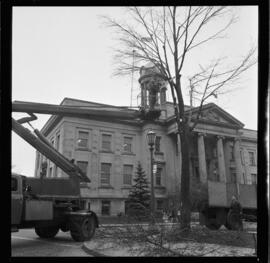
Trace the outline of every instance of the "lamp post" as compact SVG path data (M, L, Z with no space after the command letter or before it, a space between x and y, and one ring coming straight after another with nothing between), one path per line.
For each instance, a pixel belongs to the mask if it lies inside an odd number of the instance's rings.
M155 210L155 202L154 187L153 170L153 152L155 140L156 134L154 131L150 130L147 134L147 139L150 151L150 156L151 174L151 211L154 216Z

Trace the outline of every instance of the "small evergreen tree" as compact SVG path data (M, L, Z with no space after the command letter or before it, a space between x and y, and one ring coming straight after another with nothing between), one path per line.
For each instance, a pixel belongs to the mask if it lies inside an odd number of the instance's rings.
M146 215L146 213L149 209L150 203L150 198L149 183L146 177L146 175L142 168L142 167L139 161L137 168L136 175L137 176L133 179L135 183L135 185L134 183L130 191L127 202L128 202L128 215L133 216L135 216L139 218L142 216Z

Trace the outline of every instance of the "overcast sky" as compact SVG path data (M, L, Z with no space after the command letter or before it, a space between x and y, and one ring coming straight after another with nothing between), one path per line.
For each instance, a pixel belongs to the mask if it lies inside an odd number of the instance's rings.
M117 44L115 35L103 25L100 15L109 15L115 18L123 18L126 14L122 7L13 7L12 66L12 101L16 100L57 104L67 97L115 105L126 106L130 105L131 83L131 77L113 77L113 57L112 48ZM234 7L239 19L229 31L226 39L212 44L206 48L195 51L187 61L187 65L183 73L183 81L187 80L189 70L197 65L216 55L217 57L225 54L231 58L239 58L245 55L251 45L257 44L258 26L258 10L256 6ZM257 129L257 66L255 66L244 74L235 92L219 97L213 101L240 121L245 124L245 128L252 129ZM14 171L30 176L34 176L35 150L16 134L12 133L12 163ZM41 129L50 116L44 115L37 115L39 119L31 124L36 128ZM133 106L138 105L135 98L138 92L138 75L134 74ZM13 114L15 119L26 114ZM184 104L189 104L189 99L186 95Z

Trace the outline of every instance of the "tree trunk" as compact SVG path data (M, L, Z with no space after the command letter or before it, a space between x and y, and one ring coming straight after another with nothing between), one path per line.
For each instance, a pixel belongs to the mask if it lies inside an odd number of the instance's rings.
M180 195L181 205L181 229L190 229L191 212L190 191L190 174L189 165L190 161L189 156L189 129L188 124L183 121L183 122L180 135L181 145L182 162L181 177L181 191ZM179 126L178 129L179 131Z
M180 79L181 75L176 79L176 83L175 88L178 104L178 108L179 112L175 112L178 131L180 135L181 145L182 166L181 173L181 180L180 199L181 221L181 229L190 229L191 212L190 191L190 171L189 166L190 162L189 153L189 149L190 131L189 126L188 119L185 118L184 105L183 96L182 96ZM174 98L174 93L173 96Z

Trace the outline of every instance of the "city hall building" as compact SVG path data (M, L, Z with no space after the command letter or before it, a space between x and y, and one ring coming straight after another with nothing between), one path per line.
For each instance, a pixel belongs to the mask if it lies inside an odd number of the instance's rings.
M126 201L136 173L136 168L139 161L150 180L150 153L147 141L147 134L151 129L157 134L153 153L156 166L154 177L154 188L156 200L156 209L161 210L179 199L181 167L181 146L177 142L177 129L173 104L166 100L166 83L160 89L157 95L157 105L161 111L160 117L153 122L139 119L116 119L107 117L79 118L60 116L51 116L41 131L56 149L70 160L74 159L75 163L90 177L91 183L83 185L81 192L83 196L89 198L88 206L100 216L115 216L120 212L125 213ZM232 183L257 184L257 131L244 129L244 124L212 102L203 106L201 119L192 133L190 144L191 159L190 170L192 179L204 182L208 180ZM92 109L109 110L125 114L125 112L133 113L137 111L119 107L69 98L65 98L60 105L75 106ZM47 177L66 177L66 174L38 152L36 153L35 176L40 177L41 164L44 160L48 162ZM147 71L141 71L140 83L141 89L141 105L147 107L149 94L143 78ZM185 110L188 115L191 109L187 106ZM191 111L196 114L196 108Z

